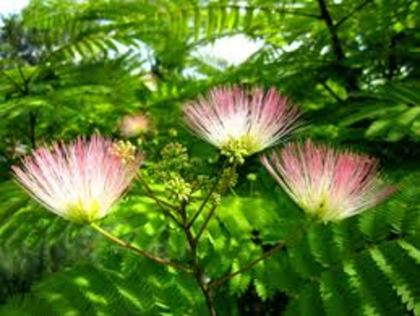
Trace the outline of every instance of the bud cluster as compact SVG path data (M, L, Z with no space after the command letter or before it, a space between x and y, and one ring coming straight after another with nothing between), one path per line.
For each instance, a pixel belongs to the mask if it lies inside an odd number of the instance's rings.
M172 199L179 202L183 202L188 201L193 191L193 174L191 171L193 163L188 154L187 148L181 144L176 142L167 144L161 151L160 156L161 158L155 163L150 165L151 176L157 181L164 184L168 194L168 198Z
M245 162L245 158L252 153L252 145L251 140L247 137L243 137L239 139L233 139L229 140L226 144L221 147L221 154L225 155L230 163L235 164L241 165Z
M176 174L173 174L169 180L167 181L166 186L171 195L171 199L172 198L179 201L188 201L192 192L191 184L187 182L180 176Z
M136 154L137 150L135 146L130 142L128 141L123 141L121 140L113 144L112 148L110 150L112 154L121 159L121 161L125 164L129 164L135 161L136 159Z

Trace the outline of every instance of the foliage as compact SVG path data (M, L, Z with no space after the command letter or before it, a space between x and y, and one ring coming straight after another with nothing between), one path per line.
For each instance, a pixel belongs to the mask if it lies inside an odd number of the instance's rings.
M389 201L357 217L335 224L313 224L286 248L219 287L214 298L220 315L411 315L420 315L419 269L420 257L420 175L418 170L420 126L418 55L419 38L417 32L420 5L415 1L395 0L325 1L258 0L176 1L111 0L87 1L32 0L22 14L3 18L0 60L0 169L0 298L2 315L201 315L206 313L205 301L191 276L135 256L110 244L86 227L70 224L50 214L28 198L12 181L9 168L23 152L54 139L69 139L97 131L117 138L120 119L125 114L141 111L150 116L154 124L147 134L131 140L147 153L143 170L145 178L160 198L169 202L191 194L193 202L188 212L192 215L211 187L215 172L221 165L216 151L203 142L191 137L181 123L180 105L216 85L238 83L279 88L304 110L305 125L298 134L352 147L381 157L391 180L397 183L398 191ZM210 280L219 278L271 249L277 241L286 238L307 224L302 212L275 185L252 156L238 171L237 186L224 198L213 194L211 202L220 204L199 245L199 257ZM154 253L182 262L188 261L185 238L138 182L102 225L117 235ZM197 48L236 33L264 43L261 48L242 64L234 66L222 61L198 56ZM204 187L193 192L185 189L185 184L202 183ZM196 227L203 223L204 217L199 216Z

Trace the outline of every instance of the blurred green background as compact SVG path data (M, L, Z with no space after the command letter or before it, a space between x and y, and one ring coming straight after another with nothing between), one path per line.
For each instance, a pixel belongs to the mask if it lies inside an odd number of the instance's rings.
M420 3L413 0L252 0L246 1L154 0L32 0L20 13L3 15L0 26L0 234L0 315L205 315L204 303L192 280L116 250L86 229L55 218L29 199L11 180L10 167L33 148L49 142L99 132L114 138L126 138L120 131L121 120L125 115L145 114L150 122L146 131L129 139L146 153L145 170L159 163L161 149L170 142L178 142L187 147L192 157L204 165L203 169L189 171L209 173L217 166L215 149L190 134L182 123L181 106L215 86L237 84L245 86L275 87L301 108L305 126L293 139L309 137L378 156L387 176L398 185L399 192L384 205L340 224L315 226L300 243L226 285L215 298L221 315L420 315L420 252L419 248L420 208L420 83L419 79L420 43ZM301 213L260 166L257 157L251 157L240 170L238 185L223 202L200 251L210 276L218 276L255 256L295 227ZM156 251L181 259L185 256L184 242L150 202L136 186L105 223L118 234ZM164 190L162 183L155 181L156 190Z

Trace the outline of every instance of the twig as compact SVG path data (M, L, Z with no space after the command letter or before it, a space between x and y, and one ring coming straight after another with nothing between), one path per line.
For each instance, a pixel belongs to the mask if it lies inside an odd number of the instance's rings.
M188 272L191 269L181 264L170 261L150 254L144 250L133 245L120 239L104 229L94 223L90 223L90 226L108 239L122 247L132 251L133 252L146 258L159 264L166 265L170 266L176 269Z
M211 208L209 212L197 234L195 238L195 239L198 244L198 241L205 230L207 226L214 214L216 210L218 205L216 204L214 204ZM221 194L223 195L228 188L229 186L229 180L224 183L224 184L221 189ZM232 172L235 172L236 168L236 163L234 163L231 168L232 168ZM225 170L225 166L227 165L227 161L225 161L222 171Z
M345 101L339 97L324 80L323 82L322 80L321 84L325 89L326 90L330 93L331 96L339 102L342 103Z
M275 246L263 254L259 257L247 263L234 272L229 273L222 277L218 279L216 279L209 283L209 287L211 288L219 286L225 282L238 275L245 271L246 271L252 268L258 263L264 260L277 252L289 244L294 240L299 239L304 230L306 231L316 222L315 219L310 219L312 220L307 221L304 227L298 226L298 228L292 232L289 236L284 239L286 240L278 241Z
M8 79L15 87L18 91L19 90L23 95L25 91L24 90L12 77L7 74L6 73L4 70L0 70L4 77Z
M217 207L217 204L214 204L210 210L205 220L197 234L195 238L198 241L201 236L205 230L208 224L215 212Z
M137 177L146 191L147 196L154 200L158 206L162 209L162 211L174 221L177 225L181 227L182 226L180 222L168 209L171 209L177 211L176 207L169 203L160 199L156 196L155 195L153 191L142 177L140 173L139 174L138 172Z
M210 288L219 286L230 279L238 275L243 272L248 270L254 267L255 265L264 260L283 248L286 244L284 242L280 241L274 247L259 257L249 262L237 270L224 276L209 283Z
M342 25L340 24L342 24L346 21L357 12L361 10L363 8L369 3L373 1L371 0L366 0L362 2L357 6L350 12L345 16L338 21L334 26L336 29Z
M306 17L310 18L321 19L321 16L316 14L305 12L301 12L297 10L292 10L284 8L280 8L271 6L255 5L244 5L246 6L237 5L233 4L233 5L228 4L226 7L229 8L233 9L233 8L237 9L252 10L258 10L268 12L275 12L281 14L288 15L292 15Z
M19 64L18 62L16 66L18 70L20 76L22 80L22 82L24 86L24 93L27 94L29 93L28 84L30 80L30 78L25 78L25 77Z
M206 197L203 201L198 210L193 216L192 218L187 225L188 228L192 226L205 207L211 196L217 187L219 180L220 176L219 176L217 177L216 177L215 181L208 193Z

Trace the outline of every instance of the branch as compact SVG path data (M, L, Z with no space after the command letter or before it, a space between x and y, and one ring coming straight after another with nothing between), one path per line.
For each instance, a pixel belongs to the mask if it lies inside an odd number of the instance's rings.
M321 84L325 89L326 90L330 93L331 96L339 102L342 103L345 101L339 97L328 85L325 81L322 81Z
M292 15L306 17L311 18L320 19L323 18L319 15L311 13L304 12L300 12L296 10L292 10L283 8L279 8L270 6L254 5L248 5L244 6L236 5L227 5L226 8L244 9L245 10L249 9L254 10L258 10L267 12L271 12L273 11L282 14Z
M225 282L238 275L245 271L246 271L252 268L257 264L262 261L271 256L288 245L290 246L292 243L301 237L302 233L308 231L309 229L316 221L315 219L311 219L306 221L306 222L303 226L299 226L289 235L282 241L278 241L276 245L272 248L263 254L259 257L247 263L234 272L229 273L222 277L214 280L209 283L209 287L215 287L219 286Z
M203 268L200 264L198 256L197 245L197 239L194 237L190 227L188 226L186 208L186 203L182 207L180 212L182 217L183 229L188 244L189 252L191 257L192 267L194 272L194 276L206 301L207 306L209 314L209 316L216 316L216 312L214 304L213 295L211 290L206 281L205 274Z
M176 207L169 203L160 199L156 196L155 195L153 191L146 182L138 171L137 177L143 186L145 190L148 197L152 198L165 214L171 218L178 226L182 227L182 225L180 222L168 209L171 209L177 211Z
M17 68L23 84L24 86L24 91L25 95L29 94L28 84L30 80L30 78L26 78L24 75L22 70L18 62L17 64Z
M317 0L319 7L322 19L323 19L327 27L331 37L331 43L332 47L337 63L336 67L339 72L343 74L343 77L346 84L346 90L350 92L359 90L356 75L351 67L345 65L343 62L346 57L340 40L337 31L337 27L334 23L331 15L327 7L325 0Z
M232 278L252 268L257 264L262 261L274 254L285 246L284 242L280 241L274 247L259 257L249 262L237 270L224 276L209 283L209 287L215 287L219 286L227 281Z
M200 207L196 213L194 214L192 218L187 225L187 228L190 228L194 223L203 210L205 206L209 200L211 196L217 187L220 177L221 173L220 172L218 178L217 176L213 185L209 191L207 195L200 206Z
M371 0L366 0L362 2L357 6L348 14L339 20L334 26L335 30L336 29L339 27L352 16L363 8L369 3L373 1Z
M5 71L4 70L0 70L4 77L5 77L14 85L17 90L18 90L23 94L25 93L24 89L21 87L20 86L11 76L7 75Z
M187 272L191 270L187 267L182 265L156 256L150 254L144 250L133 245L120 239L104 229L94 223L90 223L90 226L102 235L108 239L122 247L159 264L166 265L173 267L173 268Z
M214 204L210 210L203 224L200 229L195 238L196 240L197 242L205 230L208 224L215 212L217 207L217 204Z
M325 22L330 33L332 42L333 50L336 57L337 61L342 61L345 57L345 55L339 38L330 13L325 2L325 0L317 0L319 6L321 17Z
M388 66L385 75L389 82L390 81L391 81L396 73L396 72L398 68L397 56L395 50L398 44L398 35L400 34L396 34L392 36L391 35L390 42L388 48L389 48L388 59Z
M216 210L218 205L214 204L211 208L200 229L195 238L195 240L198 244L198 241L201 236L205 230ZM225 180L225 183L222 183L222 187L220 191L221 195L223 195L229 187L230 178L229 180ZM223 173L223 170L225 170L225 166L227 166L227 160L226 160L221 170L222 170L218 177L221 177ZM237 163L234 163L231 168L232 168L232 172L236 172Z

